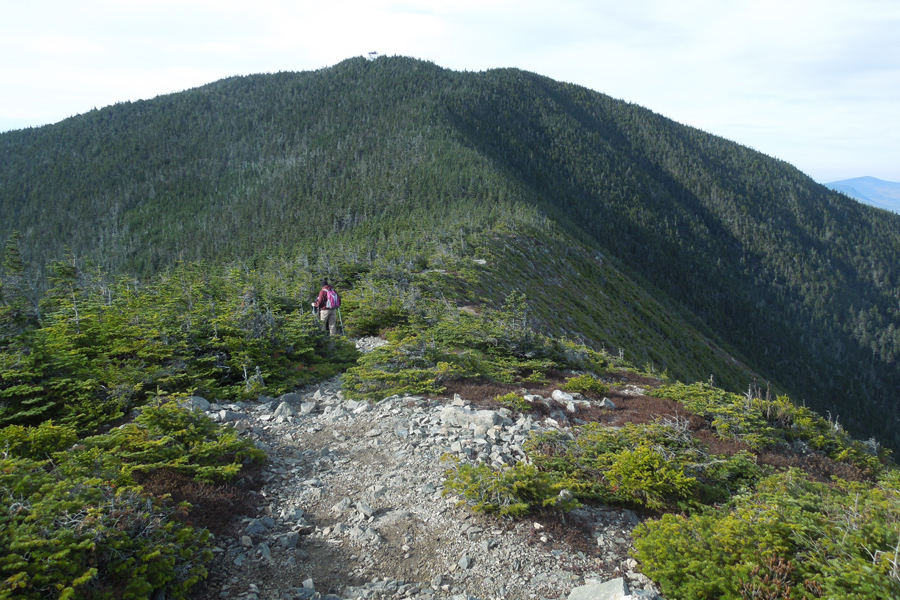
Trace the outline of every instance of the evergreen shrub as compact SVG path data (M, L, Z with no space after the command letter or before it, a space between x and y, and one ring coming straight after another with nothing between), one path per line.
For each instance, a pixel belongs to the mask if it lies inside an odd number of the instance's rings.
M0 459L0 517L5 539L0 551L0 598L46 599L51 598L119 598L136 600L147 597L156 590L164 590L169 598L185 598L191 587L207 574L205 565L212 559L207 530L197 530L183 522L183 509L142 494L139 488L118 485L88 477L73 477L66 470L53 468L51 463L20 459Z
M512 392L495 397L494 400L505 407L523 413L530 411L532 407L531 403L521 396L513 392Z
M634 530L636 557L642 564L642 571L659 583L665 596L687 600L768 598L850 600L899 597L900 593L900 554L900 476L896 470L887 471L875 486L838 480L831 484L812 482L800 471L791 470L762 479L756 491L738 495L724 508L710 509L689 516L669 514L658 520L647 520Z
M407 325L409 321L409 312L398 302L394 302L384 305L357 304L349 298L342 301L342 307L348 316L344 322L347 329L347 334L354 337L375 336L381 335L387 330Z
M877 455L871 454L861 442L853 439L836 423L822 417L805 407L796 406L785 395L769 400L730 393L705 383L685 384L678 383L660 387L654 392L657 396L679 401L691 412L707 419L718 436L724 439L736 439L756 450L784 443L789 444L801 442L835 460L852 464L874 477L890 457L886 449Z
M567 391L581 393L587 395L603 395L609 391L609 386L604 383L600 380L588 374L585 374L570 378L564 384L563 389Z
M229 398L254 398L263 393L276 395L341 372L356 360L357 352L349 342L330 339L307 308L277 300L261 275L239 269L226 270L198 264L181 264L141 286L130 281L99 283L76 268L57 269L54 284L43 304L44 315L39 327L19 331L19 335L0 340L0 425L34 426L51 419L58 424L74 427L80 435L91 433L159 394L194 393L205 396Z
M118 482L133 484L132 472L146 472L163 469L185 474L200 482L217 483L231 480L240 470L243 463L253 461L262 462L266 454L255 447L252 440L239 438L235 429L219 426L203 413L179 407L175 402L168 402L155 406L145 407L135 420L106 434L84 438L76 449L70 455L70 461L82 464L90 464L97 451L101 452L106 462L116 467Z
M474 465L457 463L454 467L447 471L444 494L455 493L462 497L461 503L469 506L472 510L500 516L521 517L539 507L547 507L567 511L579 505L574 498L533 466L521 463L506 469L494 469L484 464Z
M377 349L361 357L356 366L348 369L343 380L344 390L350 397L379 399L396 394L410 393L424 395L441 393L447 380L479 377L502 383L543 382L551 371L572 366L567 361L567 356L577 359L579 368L606 364L602 355L592 350L535 333L527 325L527 308L521 295L511 294L500 310L486 309L476 316L460 311L443 303L424 300L419 303L420 312L411 315L410 326L393 329L387 337L391 344ZM599 383L591 383L591 389L599 389Z
M54 426L51 420L34 427L28 427L13 425L0 429L0 449L12 456L40 460L48 458L55 452L61 451L72 446L77 440L77 434L74 428L67 426Z

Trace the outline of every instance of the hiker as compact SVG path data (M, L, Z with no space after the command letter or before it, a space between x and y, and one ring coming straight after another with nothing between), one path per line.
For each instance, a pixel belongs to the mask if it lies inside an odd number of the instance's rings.
M334 289L328 282L327 279L322 279L322 288L316 301L312 303L313 308L318 310L319 318L325 325L326 329L332 337L338 335L337 322L337 315L340 304L340 297Z

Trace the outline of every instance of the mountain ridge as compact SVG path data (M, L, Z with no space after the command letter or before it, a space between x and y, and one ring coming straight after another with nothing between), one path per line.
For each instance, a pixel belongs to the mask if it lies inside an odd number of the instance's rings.
M881 180L874 177L866 176L838 181L834 181L822 184L830 189L841 192L866 204L900 214L900 183Z
M349 60L323 72L228 79L198 92L104 109L64 124L0 138L0 448L0 504L9 543L0 547L0 595L95 597L332 597L487 598L599 593L592 580L612 578L619 595L691 599L800 596L832 599L893 597L900 588L900 472L889 457L896 440L899 220L818 185L790 165L597 93L516 70L463 75L411 59ZM330 337L309 307L325 276L340 290L343 335Z
M183 259L241 259L261 265L297 261L334 277L381 254L403 261L437 262L445 248L463 249L468 231L517 228L549 220L673 306L680 306L762 378L822 411L838 414L856 431L876 433L885 443L898 444L900 313L892 298L900 282L900 218L883 216L823 188L788 164L596 92L515 69L460 74L414 59L382 57L374 61L353 58L321 71L230 78L178 94L105 108L43 128L0 134L0 211L5 217L0 236L8 240L13 228L22 230L25 252L38 266L70 249L114 272L149 274ZM492 294L481 301L499 303L498 290L510 287L501 267ZM591 334L593 344L616 345L621 339ZM660 329L653 310L644 314L648 330ZM542 302L545 323L552 324L549 298ZM864 409L845 398L864 398ZM670 358L679 343L666 342ZM591 313L590 301L576 313ZM697 369L688 379L706 379ZM871 411L890 416L873 420Z

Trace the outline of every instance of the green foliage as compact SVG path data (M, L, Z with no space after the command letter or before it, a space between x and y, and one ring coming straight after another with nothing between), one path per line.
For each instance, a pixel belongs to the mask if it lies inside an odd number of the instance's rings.
M568 379L563 387L566 391L587 394L603 395L609 391L609 387L600 380L588 374L573 377Z
M512 410L524 413L530 411L532 407L531 403L518 394L512 392L495 397L494 400L503 406Z
M613 493L622 498L655 510L665 508L673 499L688 498L693 495L696 479L685 474L684 470L673 465L661 451L646 444L642 444L626 452L619 452L608 465L603 475L604 479L610 483Z
M690 385L676 383L656 389L654 394L662 398L667 398L679 401L691 412L708 419L712 427L722 439L737 439L755 449L761 448L773 441L773 430L759 412L751 410L750 402L740 395L728 392L705 383L697 383Z
M0 449L15 457L39 460L49 458L53 453L65 450L73 445L77 439L76 431L70 426L55 426L50 420L35 427L11 426L0 429Z
M343 379L344 390L350 397L379 399L395 394L439 394L444 388L442 384L447 380L480 377L504 383L541 382L550 370L577 366L581 368L608 363L602 354L581 345L536 333L528 324L528 311L524 295L512 292L499 310L485 309L476 316L436 301L421 297L410 317L410 326L393 331L389 338L392 343L360 357L357 366L348 369Z
M355 349L345 341L328 339L310 312L297 306L282 306L271 293L260 290L267 282L259 275L238 270L223 272L207 266L183 264L143 288L126 281L110 285L66 262L55 266L54 286L45 300L46 313L41 327L18 337L15 345L0 350L0 424L35 425L49 418L74 427L80 432L89 432L147 401L150 393L176 394L185 393L238 398L254 398L263 393L276 395L336 374L356 359Z
M344 389L352 397L380 399L397 393L438 394L444 389L441 383L450 379L480 376L510 382L523 374L551 367L555 363L524 357L526 353L535 348L539 349L540 342L533 344L531 332L526 330L509 330L506 313L489 311L479 318L424 301L414 319L416 326L399 332L392 343L360 357L358 365L348 370L343 380Z
M30 328L39 324L41 315L38 303L38 291L34 281L29 275L22 253L22 238L20 232L13 230L7 239L3 250L2 271L0 275L0 347L4 346Z
M0 597L31 599L60 598L123 598L135 600L146 597L155 590L164 589L169 597L185 599L190 588L207 574L205 566L212 558L206 530L196 530L181 521L181 509L142 494L139 488L117 486L111 482L84 477L73 477L69 469L50 468L49 463L13 458L0 459L0 517L5 539L0 552Z
M166 469L189 474L198 481L221 482L233 477L245 461L262 460L265 455L248 440L239 440L234 430L220 427L202 414L188 411L170 403L145 408L136 421L108 433L82 439L74 448L65 450L74 440L74 429L46 423L34 428L11 426L2 430L3 440L9 444L10 456L0 460L0 523L6 540L0 549L0 598L145 598L154 590L165 589L168 597L185 598L193 585L206 576L205 566L212 558L206 530L197 530L184 523L184 507L174 506L164 498L146 497L132 479L133 472ZM27 456L45 455L56 448L51 461L37 462Z
M379 299L362 297L350 291L342 296L342 311L346 316L345 325L347 334L353 337L377 336L391 329L408 325L410 314L399 298L378 296Z
M187 475L200 482L219 483L233 478L246 462L262 460L265 455L233 429L223 429L201 414L181 409L172 401L194 393L237 398L280 393L335 374L356 360L357 350L346 341L329 339L307 310L289 300L284 284L248 270L182 264L142 285L128 279L110 283L103 274L85 270L70 258L52 265L51 288L41 302L41 322L3 329L0 350L0 444L6 458L0 465L0 525L6 538L0 553L0 598L145 598L160 588L170 597L185 598L193 585L206 575L205 565L211 558L206 533L184 523L185 510L162 498L146 497L132 475L162 469ZM134 409L138 418L101 435L90 435ZM5 291L5 301L22 302Z
M752 394L740 396L703 383L688 385L677 383L658 388L654 393L660 397L669 398L683 403L688 410L709 420L717 435L725 439L736 439L757 450L782 443L803 442L813 449L823 452L836 461L848 462L871 474L877 474L888 457L888 453L883 451L880 456L874 455L858 441L851 438L838 423L823 418L807 408L794 405L788 397L780 396L773 400L762 399Z
M897 471L891 470L875 486L837 481L832 485L810 482L797 470L765 478L754 493L737 496L726 510L710 510L689 516L667 515L658 520L646 521L635 530L635 547L644 573L659 582L665 595L688 600L758 598L765 590L782 592L784 598L868 599L894 597L900 592L897 549L900 545L900 491Z
M105 469L114 464L121 483L132 483L131 474L136 471L145 472L161 469L183 473L198 481L212 483L227 481L236 475L245 461L263 461L266 455L254 446L251 440L238 438L236 430L219 426L204 414L178 407L174 401L156 406L145 407L135 420L104 435L85 438L68 459L75 464L85 465L100 451L104 456Z
M361 369L362 367L351 369L345 374L343 381L344 389L350 398L369 399L380 400L395 394L410 395L437 395L444 391L444 387L439 384L438 379L442 370L451 374L450 365L443 363L432 369L404 369L400 372L366 369L363 377L357 377L353 369Z
M676 424L625 425L620 428L611 428L591 423L573 429L573 438L550 432L529 438L525 446L530 458L537 467L565 485L576 497L585 501L614 502L646 507L654 510L671 509L692 509L704 504L726 500L731 494L753 484L761 474L748 456L723 457L711 455L690 433Z
M448 487L461 495L473 509L516 516L543 506L562 508L572 501L612 503L643 507L653 510L695 510L705 504L727 501L731 495L753 487L762 474L751 457L743 453L730 457L712 456L686 431L670 425L626 425L620 428L610 428L594 424L573 428L572 436L554 431L531 436L524 446L531 461L527 467L521 464L509 469L496 470L484 465L473 467L459 464L448 472Z
M549 507L559 510L567 511L578 506L578 502L566 491L540 472L532 465L519 463L510 468L497 470L483 464L475 465L457 463L454 467L447 471L444 494L455 493L462 497L461 503L467 505L473 510L501 516L522 517L536 507Z

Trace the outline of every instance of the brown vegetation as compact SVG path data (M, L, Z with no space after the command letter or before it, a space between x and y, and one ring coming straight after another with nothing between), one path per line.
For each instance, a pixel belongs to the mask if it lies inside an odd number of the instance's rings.
M825 483L830 483L833 476L850 481L862 481L870 479L863 471L851 464L834 461L820 453L785 445L767 449L759 454L757 458L757 463L768 465L781 470L793 467L803 469L815 480Z
M157 497L168 497L175 503L187 502L191 505L183 519L197 528L206 528L215 535L233 535L233 522L247 515L255 515L257 511L256 491L262 486L261 469L260 465L254 463L243 467L240 477L228 484L212 485L197 482L183 474L167 470L159 470L136 477L146 492Z

